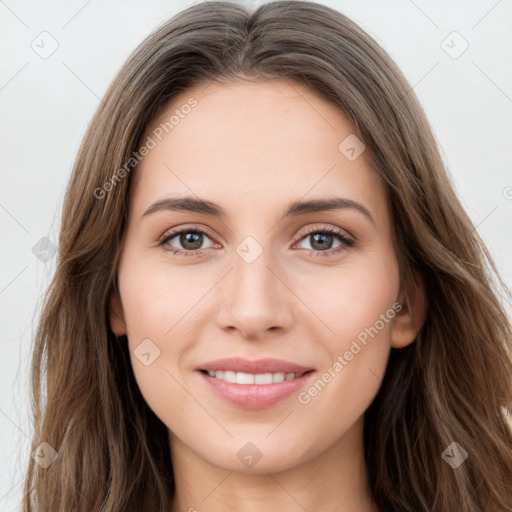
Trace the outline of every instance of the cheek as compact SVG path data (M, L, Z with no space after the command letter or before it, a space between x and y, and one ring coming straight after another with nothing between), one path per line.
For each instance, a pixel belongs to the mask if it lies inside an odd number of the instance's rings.
M181 367L186 364L188 354L193 349L195 337L190 335L189 328L200 329L206 318L213 318L214 312L204 309L211 306L204 294L215 284L215 279L210 272L191 272L180 266L170 267L165 261L148 264L148 258L126 255L119 272L119 283L128 335L128 340L131 362L135 378L142 394L151 409L160 417L163 410L167 417L173 417L181 411L190 398L178 382L182 382Z
M393 308L398 292L398 267L394 259L379 258L365 265L348 265L334 270L327 280L313 280L313 276L302 282L303 292L316 314L329 329L322 327L323 336L318 339L329 358L319 377L298 401L315 413L309 419L331 417L333 430L343 429L348 418L354 419L363 414L377 393L387 366L390 349L391 327L396 313Z
M180 302L178 294L172 292L168 282L160 277L151 266L144 264L144 259L135 257L130 254L125 254L119 270L119 284L127 333L131 363L136 381L148 405L154 410L159 396L159 388L171 378L165 371L167 366L165 360L169 349L163 346L163 341L169 337L172 332L173 325L176 321ZM164 334L171 330L167 337Z
M204 280L205 275L197 272L188 272L182 267L177 266L173 267L160 262L149 262L149 258L141 258L132 257L126 259L125 265L119 272L120 288L127 327L134 343L139 336L149 337L153 336L157 339L163 340L172 336L172 331L185 316L188 318L193 311L194 306L205 292L206 284Z
M297 289L297 295L302 298L325 326L325 339L331 348L330 352L342 349L351 340L355 338L366 329L374 325L387 310L392 307L398 295L399 287L398 267L396 261L389 257L385 259L382 255L363 262L349 263L331 269L327 272L322 268L301 278ZM383 335L389 335L389 322L383 326L378 322Z

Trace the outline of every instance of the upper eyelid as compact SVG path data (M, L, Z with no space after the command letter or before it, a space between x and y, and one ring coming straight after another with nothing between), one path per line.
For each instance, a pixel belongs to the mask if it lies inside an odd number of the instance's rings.
M325 231L342 236L355 240L355 237L345 229L328 225L324 225L326 226L320 227L314 226L306 229L302 234L300 239L301 239L308 235L312 233Z
M207 235L212 239L215 238L213 234L209 229L202 226L201 227L195 226L190 226L187 225L167 230L159 239L159 242L169 238L173 238L178 235L184 232L202 232Z

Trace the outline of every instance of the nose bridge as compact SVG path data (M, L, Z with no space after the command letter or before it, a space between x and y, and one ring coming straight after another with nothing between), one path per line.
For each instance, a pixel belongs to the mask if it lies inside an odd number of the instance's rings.
M236 247L232 257L232 263L233 269L227 283L223 288L224 292L221 302L221 311L220 320L223 327L234 327L241 331L248 336L257 336L272 327L283 327L290 322L291 316L286 295L286 287L276 278L276 264L272 256L273 252L270 247L266 248L253 237L248 236Z
M278 291L274 289L276 283L272 282L275 278L268 267L272 267L272 250L269 246L265 247L261 244L252 236L248 236L237 246L233 258L234 271L232 278L232 293L239 303L257 307L270 306Z

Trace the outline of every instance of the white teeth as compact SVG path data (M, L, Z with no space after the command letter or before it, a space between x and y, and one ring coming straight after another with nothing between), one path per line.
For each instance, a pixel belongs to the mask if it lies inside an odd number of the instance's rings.
M239 384L254 384L255 382L255 377L253 374L249 374L240 372L236 372L236 383Z
M260 374L251 374L242 372L224 371L208 371L208 376L227 381L228 382L246 385L247 384L259 384L261 385L281 382L285 380L290 380L303 375L299 373L286 373L281 372Z
M232 371L225 371L224 374L223 380L224 380L231 383L236 383L236 373Z
M254 375L254 383L262 385L263 384L269 384L273 382L273 380L272 373L267 373L263 374L258 374Z

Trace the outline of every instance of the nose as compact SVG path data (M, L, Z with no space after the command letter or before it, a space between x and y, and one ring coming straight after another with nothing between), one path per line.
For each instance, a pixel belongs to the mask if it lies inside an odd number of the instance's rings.
M286 331L293 325L293 294L289 287L284 270L270 259L270 251L264 250L253 262L247 262L235 252L233 256L233 268L220 284L219 311L217 319L221 329L238 333L245 338L255 340Z

